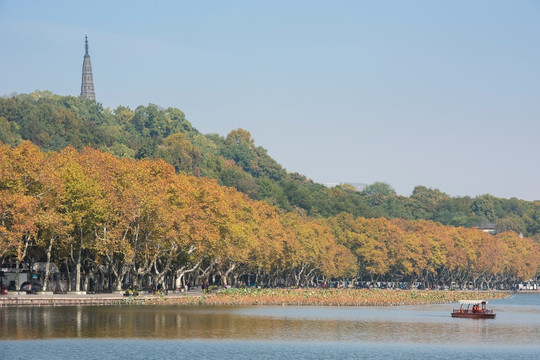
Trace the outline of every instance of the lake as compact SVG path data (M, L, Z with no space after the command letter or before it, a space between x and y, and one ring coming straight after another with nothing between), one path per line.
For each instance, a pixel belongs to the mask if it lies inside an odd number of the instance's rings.
M451 309L458 304L443 305L378 307L221 306L122 306L25 307L0 309L0 358L13 359L101 359L118 358L141 359L176 358L201 359L407 359L527 359L540 358L540 294L519 294L506 299L489 302L497 314L496 319L457 319L450 316Z

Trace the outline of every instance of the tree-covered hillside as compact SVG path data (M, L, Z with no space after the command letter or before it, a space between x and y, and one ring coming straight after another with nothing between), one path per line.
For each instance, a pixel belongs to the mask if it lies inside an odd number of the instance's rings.
M512 230L530 236L540 234L540 202L532 202L516 199L501 199L487 194L476 197L452 197L436 189L417 186L410 197L396 195L390 184L374 183L360 193L346 186L328 188L316 183L297 173L287 171L266 153L265 149L256 145L249 132L242 129L233 130L225 137L215 134L202 134L191 125L181 110L174 108L162 108L153 104L132 109L120 105L115 109L103 108L101 104L75 97L55 95L49 92L35 92L0 99L0 141L13 146L27 139L46 151L58 151L70 145L78 149L90 146L120 157L143 159L161 158L173 165L178 172L217 179L219 184L236 188L253 199L265 201L283 210L316 217L329 217L345 212L368 218L377 217L433 220L446 225L472 227L487 221L495 223L499 231Z

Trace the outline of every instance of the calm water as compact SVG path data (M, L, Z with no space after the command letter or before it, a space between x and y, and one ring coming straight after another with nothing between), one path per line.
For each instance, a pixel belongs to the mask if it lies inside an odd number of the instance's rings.
M75 356L81 359L129 358L136 359L180 358L195 359L399 359L540 359L540 295L515 295L508 299L490 302L497 314L496 320L453 319L449 316L453 305L386 307L198 307L172 306L141 306L0 308L0 359L70 359Z

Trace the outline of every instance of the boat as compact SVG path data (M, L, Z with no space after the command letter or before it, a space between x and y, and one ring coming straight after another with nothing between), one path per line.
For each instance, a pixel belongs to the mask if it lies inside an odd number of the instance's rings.
M453 309L451 316L459 318L467 318L490 319L494 319L496 315L492 308L491 310L487 309L487 300L460 300L460 309Z

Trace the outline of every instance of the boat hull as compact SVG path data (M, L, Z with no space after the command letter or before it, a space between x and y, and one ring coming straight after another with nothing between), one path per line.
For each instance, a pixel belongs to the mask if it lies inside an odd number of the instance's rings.
M468 318L487 319L494 319L496 315L497 314L491 313L468 313L452 312L451 315L452 317L461 318Z

